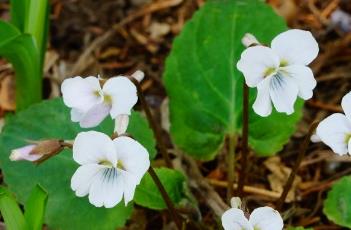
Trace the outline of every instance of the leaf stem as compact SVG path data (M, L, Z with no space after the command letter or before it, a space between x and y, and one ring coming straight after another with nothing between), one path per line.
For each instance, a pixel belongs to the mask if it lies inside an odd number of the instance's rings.
M277 207L276 205L277 211L281 209L288 194L292 186L296 175L300 165L304 157L308 147L312 135L317 127L318 123L319 122L313 122L310 126L309 130L301 146L298 157L294 166L285 185L282 193L280 197L277 201Z
M228 182L227 191L227 201L230 202L230 200L233 195L233 186L235 178L235 149L237 141L237 136L235 135L230 135L227 140L228 140L229 143L228 144L229 147L227 156L228 168L228 174L227 178Z
M172 202L161 182L159 178L153 168L150 165L148 172L152 178L157 187L161 194L163 199L164 200L166 204L170 214L172 218L177 226L178 229L181 230L182 228L182 222L177 212L174 207Z
M244 184L245 184L247 171L247 164L249 151L248 150L248 139L249 129L248 131L249 123L249 114L248 110L249 106L249 89L244 80L243 85L243 120L242 141L241 162L241 167L239 179L238 184L238 195L239 197L243 197Z
M154 119L149 106L142 91L141 87L139 83L135 78L131 77L128 78L135 84L135 85L137 89L139 99L145 113L148 121L153 131L155 137L157 141L157 146L160 151L162 156L165 161L167 167L169 168L173 168L171 161L168 154L166 145L162 137L162 131L160 127Z

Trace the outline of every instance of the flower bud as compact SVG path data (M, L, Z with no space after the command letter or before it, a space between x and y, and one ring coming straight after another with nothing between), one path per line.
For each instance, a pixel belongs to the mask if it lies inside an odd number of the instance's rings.
M260 44L258 40L257 40L255 36L249 33L246 33L242 39L242 44L246 47L255 46L253 45L258 45Z
M139 82L141 82L143 79L145 75L144 72L143 72L139 70L138 70L131 75L131 76L137 80Z
M47 140L41 141L19 148L12 150L11 154L10 155L10 160L15 161L24 160L34 162L40 162L46 159L59 153L63 148L62 144L60 140L54 140Z
M118 115L115 120L115 129L114 131L119 135L117 136L124 134L126 131L128 126L129 120L129 116L125 114L120 114L122 115Z

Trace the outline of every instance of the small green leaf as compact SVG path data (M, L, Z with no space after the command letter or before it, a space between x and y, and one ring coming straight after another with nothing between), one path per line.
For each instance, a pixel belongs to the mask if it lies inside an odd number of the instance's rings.
M24 215L26 220L28 230L41 230L42 228L44 217L46 206L48 195L46 191L39 185L36 185L32 191L27 202L26 202Z
M84 229L90 229L94 226L98 226L98 230L108 230L123 226L130 215L132 211L132 203L125 208L124 201L112 209L101 208L97 208L90 204L87 197L80 198L76 196L70 187L71 178L75 171L79 166L72 158L72 150L66 150L42 164L38 165L34 165L29 162L13 162L9 160L9 155L11 150L22 146L26 144L25 140L35 140L55 138L69 140L73 140L79 132L87 130L81 129L77 123L71 122L69 109L63 103L62 98L52 100L44 101L16 114L7 118L2 132L0 136L0 164L6 184L14 191L20 202L27 201L32 188L39 183L49 194L45 216L45 222L50 229L63 229L67 230ZM144 144L152 139L152 133L138 112L133 112L131 116L129 127L131 134L135 139ZM102 132L112 135L114 122L109 118L94 130ZM150 153L155 153L154 146L150 144L145 146ZM145 133L141 136L139 132Z
M253 33L263 44L269 44L276 35L287 29L284 20L275 14L269 6L258 0L208 0L184 27L180 35L174 40L172 51L167 59L164 76L165 86L169 96L170 106L171 134L173 140L178 147L188 154L199 159L206 160L212 159L223 145L226 136L240 135L242 131L242 101L243 75L237 70L236 65L244 48L240 41L245 33ZM269 117L263 118L255 114L252 109L252 105L256 97L257 89L250 89L249 132L249 143L258 155L265 156L272 155L281 150L290 137L294 133L296 124L301 116L302 101L297 102L295 108L296 112L289 116L274 111Z
M26 228L26 223L22 212L15 199L7 189L3 187L0 187L0 208L1 214L5 222L6 228L6 229L11 230L25 230Z
M158 189L150 175L146 174L137 188L135 194L134 201L138 204L145 207L152 209L159 210L167 208L167 207ZM163 185L169 196L174 204L178 204L184 197L185 192L184 188L185 184L185 177L178 171L166 168L156 168L155 171Z
M333 185L331 190L328 193L327 198L324 202L324 207L323 212L328 218L330 220L341 226L351 228L351 195L350 197L351 191L351 176L345 176Z

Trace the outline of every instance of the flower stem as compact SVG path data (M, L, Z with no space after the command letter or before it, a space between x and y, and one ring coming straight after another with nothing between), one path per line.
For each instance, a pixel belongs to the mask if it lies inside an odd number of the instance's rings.
M173 168L171 161L168 154L166 145L162 137L162 131L160 127L154 119L149 106L146 101L140 85L138 81L135 78L131 77L129 79L134 83L137 88L139 100L145 112L148 121L153 131L155 137L157 141L157 146L160 151L162 156L165 161L167 167L169 168Z
M228 165L228 175L227 180L228 178L227 195L227 201L230 202L231 198L233 195L233 186L235 178L235 149L237 140L237 136L235 135L230 135L228 138L228 142L229 147L227 157L229 158L227 159Z
M309 130L300 148L299 154L296 162L293 168L285 185L282 193L280 197L277 201L277 207L276 205L277 211L281 209L288 194L292 186L296 175L300 165L304 157L308 147L312 135L317 127L318 123L319 122L313 122L310 126Z
M166 204L170 214L172 218L177 226L178 229L181 230L182 228L182 222L174 207L172 202L161 182L159 178L153 168L150 165L148 172L152 178L161 194L163 199L164 200Z
M243 193L244 185L246 180L247 168L247 163L249 151L248 150L248 136L249 130L248 132L249 123L248 125L249 118L249 114L248 110L249 106L249 89L245 82L243 82L243 120L242 141L241 162L240 178L239 176L238 187L238 195L239 197L243 197Z

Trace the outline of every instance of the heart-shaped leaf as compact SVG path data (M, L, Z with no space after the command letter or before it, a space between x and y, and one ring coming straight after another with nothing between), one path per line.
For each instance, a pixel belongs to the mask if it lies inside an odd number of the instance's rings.
M199 159L207 160L212 159L224 143L225 137L240 134L242 127L242 98L243 76L236 68L236 64L244 48L240 41L245 33L252 33L262 42L268 44L274 36L287 29L284 20L275 14L271 8L258 0L239 0L233 1L213 0L207 2L184 27L180 35L175 39L171 53L167 59L164 79L170 102L171 135L175 143L185 152ZM279 151L288 140L295 130L295 126L301 115L302 102L300 101L295 106L296 112L290 116L275 112L267 118L259 117L250 109L249 127L249 144L260 156L272 155ZM251 108L256 95L256 89L251 89L250 94L250 108Z
M132 203L126 208L123 202L111 209L101 208L97 208L90 204L87 198L77 198L70 187L70 181L73 174L78 167L77 163L72 160L72 150L66 150L45 162L37 166L29 162L10 162L9 155L11 150L22 146L26 144L25 140L36 140L52 138L56 138L70 140L74 139L79 132L83 131L77 123L72 123L70 117L70 112L64 105L61 99L55 99L37 104L13 116L9 116L6 120L6 124L0 136L0 160L1 168L5 178L5 182L16 195L20 202L24 203L28 198L32 189L39 183L47 192L49 196L46 210L45 223L52 229L91 229L91 226L98 226L99 229L112 229L123 226L125 222L130 215L132 210ZM149 150L151 158L155 156L154 141L152 136L152 132L148 127L146 120L140 116L138 112L133 112L130 121L128 131ZM111 119L106 119L96 130L111 135L113 130L113 123Z
M323 211L327 217L338 225L346 227L351 228L351 195L350 197L351 191L351 176L346 176L341 179L336 183L332 187L331 191L328 192L327 198L324 203L324 207Z

